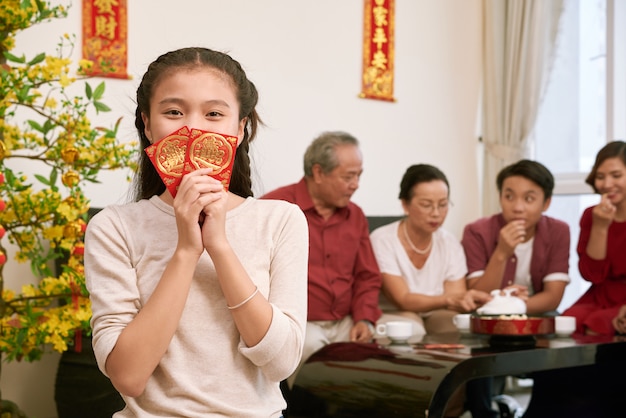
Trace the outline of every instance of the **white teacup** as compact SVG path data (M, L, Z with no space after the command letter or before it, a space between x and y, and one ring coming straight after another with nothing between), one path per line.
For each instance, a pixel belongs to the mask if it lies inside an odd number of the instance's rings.
M555 333L560 336L569 336L575 331L576 327L576 318L572 316L555 316Z
M376 328L377 334L388 337L391 341L397 343L402 342L406 342L413 334L413 326L411 322L405 321L389 321L389 322L378 324Z
M470 330L470 322L471 314L457 314L452 317L453 324L462 332L469 332Z

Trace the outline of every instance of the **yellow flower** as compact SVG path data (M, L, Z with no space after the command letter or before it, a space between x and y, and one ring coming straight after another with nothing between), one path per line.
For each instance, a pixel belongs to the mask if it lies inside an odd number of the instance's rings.
M15 299L15 292L10 289L3 289L2 294L2 299L6 301L10 301L14 299Z
M22 295L26 297L33 297L37 295L37 291L33 285L26 285L22 286Z
M55 98L51 97L50 97L45 101L44 106L45 107L52 109L56 108L58 103L57 102Z
M64 227L62 226L58 225L43 229L43 237L49 240L57 240L62 238L63 236Z
M60 78L59 83L61 86L66 87L70 85L74 80L70 78L65 74L63 74Z
M1 43L5 50L6 49L8 51L12 50L15 46L15 40L13 36L6 36L2 41Z
M83 70L88 70L92 68L93 68L93 61L85 59L81 59L79 62L79 69Z

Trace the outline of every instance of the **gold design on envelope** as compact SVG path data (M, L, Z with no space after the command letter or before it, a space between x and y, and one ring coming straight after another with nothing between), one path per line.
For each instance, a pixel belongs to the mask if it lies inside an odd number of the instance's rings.
M204 133L197 138L192 140L189 145L190 162L194 169L209 168L213 169L212 175L218 174L230 165L233 158L233 146L228 140L221 135L213 133Z
M183 135L172 135L160 141L157 145L156 157L155 160L160 170L166 174L175 177L181 177L183 173L188 138Z

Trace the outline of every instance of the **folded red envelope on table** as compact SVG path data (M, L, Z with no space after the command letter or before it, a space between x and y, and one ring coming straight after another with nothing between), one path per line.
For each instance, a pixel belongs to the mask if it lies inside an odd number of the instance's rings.
M208 175L221 181L225 190L228 190L231 178L238 140L237 136L231 136L192 128L190 131L184 170L183 175L195 170L209 167L214 170Z
M172 196L175 197L182 178L185 173L185 164L189 139L190 130L185 126L170 134L149 146L145 150L146 153Z

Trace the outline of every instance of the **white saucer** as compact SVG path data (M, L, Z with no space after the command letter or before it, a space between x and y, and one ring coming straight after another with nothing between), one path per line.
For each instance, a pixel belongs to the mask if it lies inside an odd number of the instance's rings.
M388 337L391 342L391 344L396 345L403 345L408 344L408 340L409 338L400 339Z

